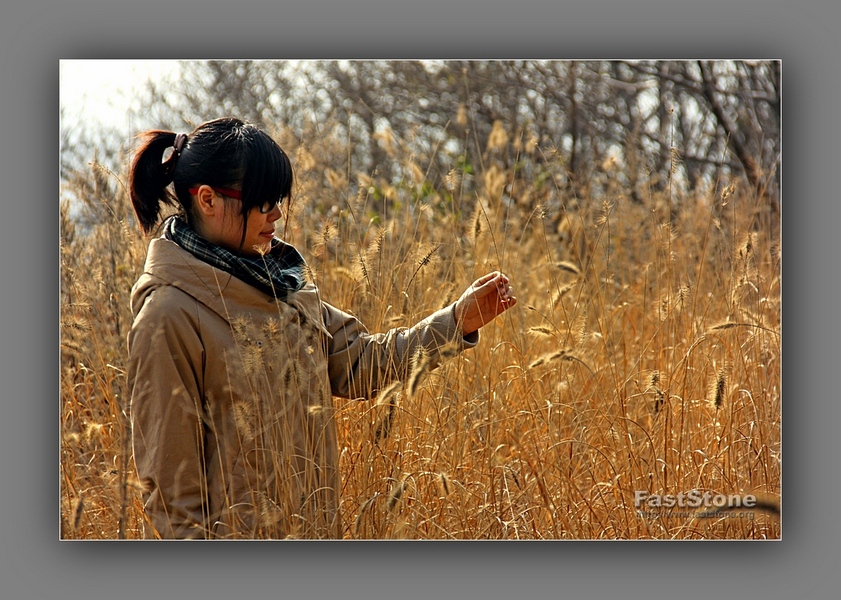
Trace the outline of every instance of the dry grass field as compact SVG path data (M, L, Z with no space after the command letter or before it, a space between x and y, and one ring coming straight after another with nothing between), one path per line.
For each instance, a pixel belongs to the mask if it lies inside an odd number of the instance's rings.
M276 136L292 153L298 179L292 215L279 233L301 249L325 300L359 316L372 332L411 324L452 301L477 277L496 268L509 275L520 303L481 331L480 345L368 402L335 400L341 464L344 537L352 539L780 539L781 441L781 288L779 222L765 201L736 181L718 181L703 190L686 190L675 182L635 203L619 182L591 194L568 191L556 182L564 167L549 148L522 148L539 156L542 172L526 174L490 154L473 173L454 169L437 190L419 163L406 156L404 180L397 186L341 166L341 148L298 147ZM131 456L126 375L130 288L142 270L147 242L136 229L125 189L125 175L94 167L79 174L66 190L78 203L61 207L60 535L62 539L139 538L143 516ZM715 494L756 494L759 510L724 511L714 515L678 509L640 512L634 501L637 490L660 496L693 491Z

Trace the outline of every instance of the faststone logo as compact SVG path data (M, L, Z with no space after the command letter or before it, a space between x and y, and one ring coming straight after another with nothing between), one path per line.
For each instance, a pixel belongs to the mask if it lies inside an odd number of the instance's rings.
M758 505L756 496L749 494L727 494L715 493L708 491L692 490L675 494L652 494L644 490L636 490L634 494L634 504L640 517L649 518L657 518L663 516L683 518L691 518L728 517L754 519L753 509ZM661 509L678 509L666 511ZM732 509L748 509L742 511Z

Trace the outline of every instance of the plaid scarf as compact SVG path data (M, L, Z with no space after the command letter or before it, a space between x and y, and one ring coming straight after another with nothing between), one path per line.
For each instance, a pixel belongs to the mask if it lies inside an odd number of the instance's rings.
M304 268L304 259L294 247L275 237L271 243L271 248L265 255L254 258L239 256L202 238L194 232L181 216L173 216L165 223L164 237L176 243L197 258L238 278L279 300L285 300L289 293L300 290L305 285Z

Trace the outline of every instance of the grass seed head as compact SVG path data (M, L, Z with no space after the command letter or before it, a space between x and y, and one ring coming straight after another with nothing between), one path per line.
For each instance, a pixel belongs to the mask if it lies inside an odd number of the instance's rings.
M554 337L556 334L554 330L548 327L544 326L537 326L529 328L528 333L534 335L538 337Z
M449 496L452 492L452 484L449 477L445 472L440 472L437 477L441 492L444 497Z
M393 486L390 492L387 504L387 509L390 513L394 511L407 490L409 485L409 478L405 475L400 481Z
M721 408L724 402L726 394L727 378L727 372L725 367L721 367L717 372L711 384L709 396L709 400L715 409Z
M572 262L566 261L560 261L555 263L556 267L562 270L567 271L576 275L580 275L580 268Z
M73 509L73 529L74 531L78 530L81 523L82 518L84 514L85 506L84 493L80 492L76 500L75 505Z

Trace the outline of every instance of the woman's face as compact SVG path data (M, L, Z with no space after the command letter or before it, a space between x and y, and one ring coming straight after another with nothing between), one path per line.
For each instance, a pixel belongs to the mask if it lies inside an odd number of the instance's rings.
M235 253L254 257L268 251L275 232L275 223L281 216L281 209L275 204L270 212L264 214L257 208L252 208L247 215L245 235L243 239L243 218L240 212L240 201L222 194L207 186L200 186L197 196L200 211L198 215L201 222L197 225L197 233L209 241Z

